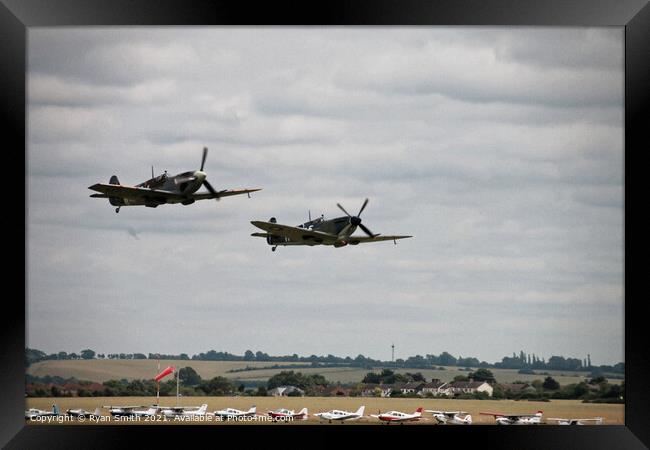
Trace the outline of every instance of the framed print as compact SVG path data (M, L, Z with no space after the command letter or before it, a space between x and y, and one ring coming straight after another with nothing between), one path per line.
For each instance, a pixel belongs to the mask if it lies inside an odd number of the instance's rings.
M646 2L420 2L327 2L321 4L147 1L2 1L3 115L13 141L7 166L24 168L24 186L8 183L10 195L23 194L24 212L7 218L11 238L23 229L24 247L13 251L23 263L6 265L14 293L24 298L25 318L7 313L3 319L1 444L14 449L50 444L114 447L135 438L163 444L191 436L206 439L236 438L252 428L263 439L388 439L398 444L407 435L436 442L491 442L518 448L642 448L650 443L642 303L629 293L638 267L630 263L630 192L637 192L634 161L647 125L649 8ZM502 427L506 425L604 425ZM376 426L400 423L422 426Z

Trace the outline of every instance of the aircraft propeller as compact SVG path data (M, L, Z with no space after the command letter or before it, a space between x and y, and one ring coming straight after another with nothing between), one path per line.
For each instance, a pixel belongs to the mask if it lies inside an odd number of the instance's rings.
M202 182L202 183L211 194L216 196L216 201L220 200L216 191L212 186L207 180L205 177ZM207 156L208 148L204 146L203 150L201 166L200 171L203 172L203 170Z
M356 226L357 226L363 230L365 234L366 234L370 237L375 237L375 235L366 227L362 224L360 216L363 211L367 205L369 200L370 199L366 198L359 211L356 216L352 216L345 210L341 204L337 203L337 205L350 219L350 224Z

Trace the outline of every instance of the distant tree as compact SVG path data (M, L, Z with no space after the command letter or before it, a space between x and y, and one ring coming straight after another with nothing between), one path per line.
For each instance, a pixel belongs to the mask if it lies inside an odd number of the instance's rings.
M267 390L264 386L260 385L260 387L259 385L255 394L257 396L267 396Z
M245 390L245 386L244 384L240 384L237 389L239 393L243 393Z
M87 349L80 351L81 358L85 360L94 359L96 354L93 350Z
M134 353L133 355L133 359L142 360L147 359L147 356L145 354L139 353Z
M244 360L248 361L252 361L255 360L255 354L250 350L246 350L245 354L244 355Z
M554 379L548 375L543 382L542 386L544 390L557 390L560 388L560 384Z
M52 397L58 397L60 396L60 392L59 388L55 385L52 385L50 391Z
M191 367L187 366L179 369L179 380L186 386L195 386L201 383L202 380L199 374Z
M475 381L484 381L489 383L493 383L496 381L494 376L492 372L488 369L484 368L479 368L474 372L469 374L467 377Z
M467 376L463 375L458 375L454 377L453 381L469 381L469 378Z

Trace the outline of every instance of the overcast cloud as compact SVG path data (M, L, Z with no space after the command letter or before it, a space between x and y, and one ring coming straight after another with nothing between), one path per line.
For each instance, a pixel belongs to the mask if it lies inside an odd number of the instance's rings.
M248 349L276 354L334 354L389 359L392 342L398 357L447 351L492 362L519 349L542 356L590 357L595 365L623 361L623 28L377 28L109 28L30 28L28 80L28 346L48 351L196 353L213 349L241 354ZM210 149L205 169L215 189L262 187L259 193L184 206L124 207L118 215L107 201L89 198L88 186L117 174L122 183L133 185L165 170L172 174L199 168L203 145ZM257 230L248 222L273 217L292 226L306 221L307 214L337 217L337 202L356 212L366 196L371 200L363 214L364 224L377 234L414 234L413 239L347 247L281 247L273 254L264 240L249 235Z

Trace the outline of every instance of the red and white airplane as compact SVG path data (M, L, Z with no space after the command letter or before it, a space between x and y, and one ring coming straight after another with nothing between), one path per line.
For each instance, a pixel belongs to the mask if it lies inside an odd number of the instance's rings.
M471 415L464 411L446 411L430 410L426 410L426 412L432 413L433 416L439 424L449 424L472 425L472 419Z
M397 422L418 421L422 418L422 414L423 408L419 407L415 412L411 414L405 413L398 411L389 411L385 413L380 413L377 415L371 415L371 417L374 417L389 424L392 422Z
M283 408L276 410L267 412L268 415L277 420L307 420L308 416L308 410L306 407L297 412L297 413L293 410Z
M595 425L602 425L603 421L603 417L595 417L597 418L575 419L553 418L545 419L548 421L557 421L557 425L586 425L590 422L594 422Z
M490 415L494 416L495 420L498 425L533 425L540 424L541 422L543 411L540 410L533 414L513 414L491 413L480 412L480 414L485 415Z

